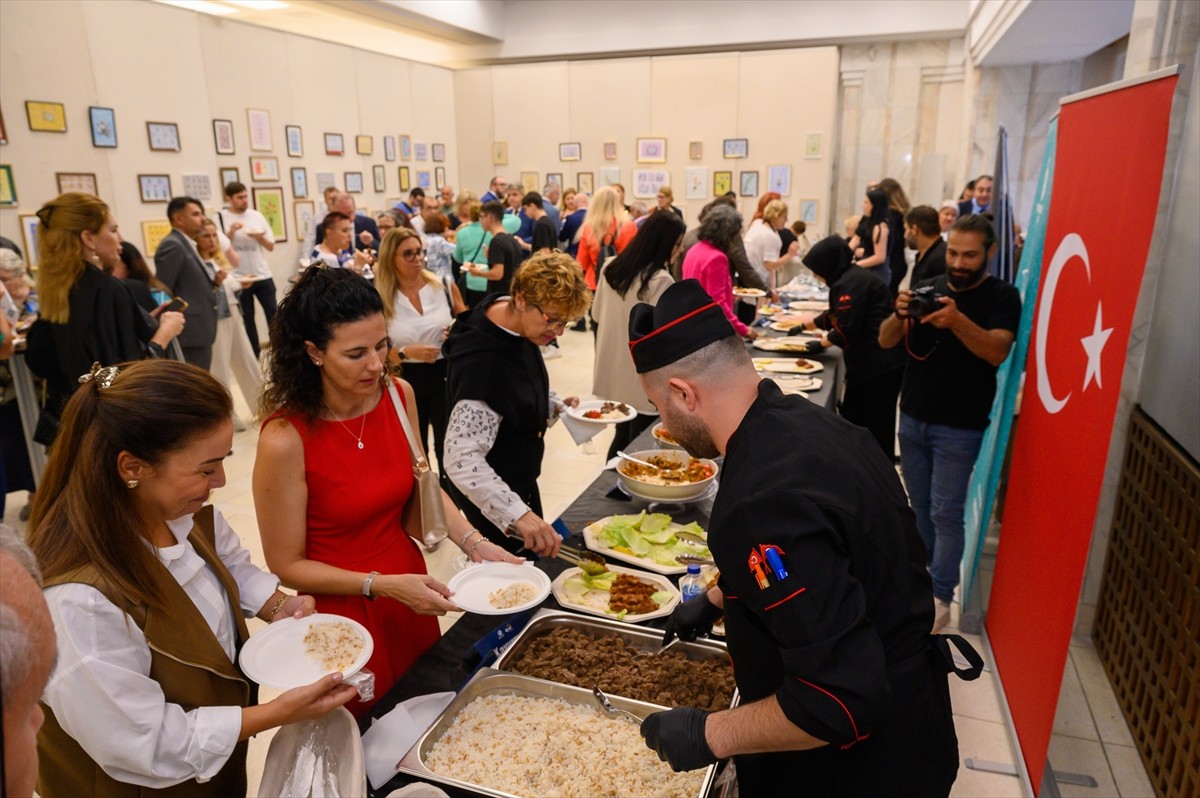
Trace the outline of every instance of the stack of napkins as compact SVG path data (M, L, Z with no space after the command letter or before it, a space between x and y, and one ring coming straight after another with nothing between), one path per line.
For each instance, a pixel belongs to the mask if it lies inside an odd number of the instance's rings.
M397 764L455 697L454 692L442 692L415 697L399 704L392 711L375 721L362 738L367 776L372 786L378 790L395 775Z

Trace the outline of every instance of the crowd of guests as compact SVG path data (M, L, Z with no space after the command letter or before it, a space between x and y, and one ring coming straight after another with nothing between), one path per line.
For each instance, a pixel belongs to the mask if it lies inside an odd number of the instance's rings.
M846 380L840 415L865 429L892 459L899 400L901 462L933 581L936 632L946 621L962 552L962 502L995 388L995 369L1008 353L1021 309L1015 290L986 272L995 236L987 215L992 181L979 177L965 205L911 206L898 183L887 178L866 188L861 219L847 220L847 234L809 243L803 221L788 225L788 204L777 194L764 194L747 226L730 195L706 204L691 230L665 187L652 209L626 206L623 187L523 193L497 175L483 195L414 189L405 201L373 218L357 212L351 196L330 188L298 271L281 301L266 256L275 246L269 223L247 203L244 184L224 186L226 206L212 217L190 196L171 199L166 211L172 230L156 247L153 272L101 199L82 193L64 193L38 210L39 275L36 290L15 247L0 241L2 343L27 326L26 362L46 387L36 441L49 447L49 464L30 505L28 547L7 539L0 564L12 584L41 584L48 612L24 605L22 624L40 629L32 644L58 653L4 682L5 711L23 701L47 719L38 740L44 797L193 783L198 794L229 795L245 789L245 740L256 732L346 706L359 718L372 707L332 675L258 706L253 688L233 665L251 615L269 622L319 611L353 617L372 631L376 645L369 664L382 696L440 636L435 616L457 610L448 587L426 573L413 464L427 449L437 454L450 539L471 561L520 561L520 555L554 556L563 542L544 517L538 486L547 429L578 400L552 391L544 360L568 327L595 334L594 394L631 405L639 415L617 426L609 457L635 439L658 415L631 358L630 316L636 306L653 306L674 283L687 279L745 342L757 337L753 305L738 301L736 286L773 298L800 273L829 285L829 308L805 318L799 329L819 332L811 351L836 345L845 352ZM232 407L234 381L261 423L252 479L256 514L270 573L253 566L228 521L207 503L242 421ZM33 488L25 452L9 452L17 417L4 399L6 489ZM908 313L917 284L934 289L933 308ZM270 341L259 343L255 304L265 315Z

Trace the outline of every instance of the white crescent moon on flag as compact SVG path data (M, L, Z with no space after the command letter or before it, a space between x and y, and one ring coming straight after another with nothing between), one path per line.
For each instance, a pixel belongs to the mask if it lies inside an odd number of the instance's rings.
M1066 264L1074 257L1078 256L1082 261L1090 284L1090 266L1088 253L1082 238L1076 233L1070 233L1064 237L1051 260L1042 292L1036 323L1037 342L1035 347L1038 397L1049 414L1056 414L1064 408L1071 396L1070 391L1061 400L1054 396L1046 366L1046 347L1051 311L1054 303L1058 280Z

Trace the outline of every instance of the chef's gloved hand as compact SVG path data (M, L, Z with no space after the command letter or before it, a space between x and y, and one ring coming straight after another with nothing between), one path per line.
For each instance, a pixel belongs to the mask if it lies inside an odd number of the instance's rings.
M788 330L786 334L789 337L796 336L810 332L806 330L803 325L799 325Z
M662 645L666 646L676 636L687 642L693 641L701 634L706 634L711 631L713 624L722 614L722 610L711 603L705 591L690 600L680 603L672 613L663 637Z
M705 729L708 711L692 707L682 707L648 715L641 724L640 731L648 747L656 752L660 760L667 762L675 772L695 770L715 763L717 759L706 741Z

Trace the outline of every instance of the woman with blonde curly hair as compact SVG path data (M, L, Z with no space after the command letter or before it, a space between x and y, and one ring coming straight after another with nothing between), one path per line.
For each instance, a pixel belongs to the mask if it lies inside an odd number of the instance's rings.
M396 408L402 407L411 428L417 427L416 400L408 383L387 376L388 333L381 298L369 281L350 270L309 266L280 304L270 331L271 349L261 407L263 417L253 474L254 502L267 563L285 584L314 595L318 611L344 615L365 624L377 643L367 666L377 677L377 695L382 696L440 636L435 616L457 610L445 585L428 575L418 543L422 538L420 502L410 501L415 485L411 448ZM471 528L446 495L442 494L451 540L473 560L513 558ZM371 706L356 702L348 708L360 718Z
M106 204L94 195L70 192L48 202L37 212L38 224L40 316L28 333L27 363L33 372L47 380L48 398L43 422L39 421L38 443L51 443L60 411L77 386L77 379L97 361L103 366L150 357L163 358L170 342L184 327L183 313L163 312L155 322L136 302L126 285L103 270L120 262L121 239L117 223Z
M592 297L577 261L562 252L552 251L534 255L513 274L509 295L493 295L456 321L443 348L448 361L449 416L443 472L452 482L455 497L469 520L492 541L516 553L523 547L545 557L557 554L562 540L543 518L537 479L540 473L546 430L567 407L578 405L578 397L560 399L551 389L540 349L560 336L567 326L587 313ZM505 535L511 528L517 537Z

